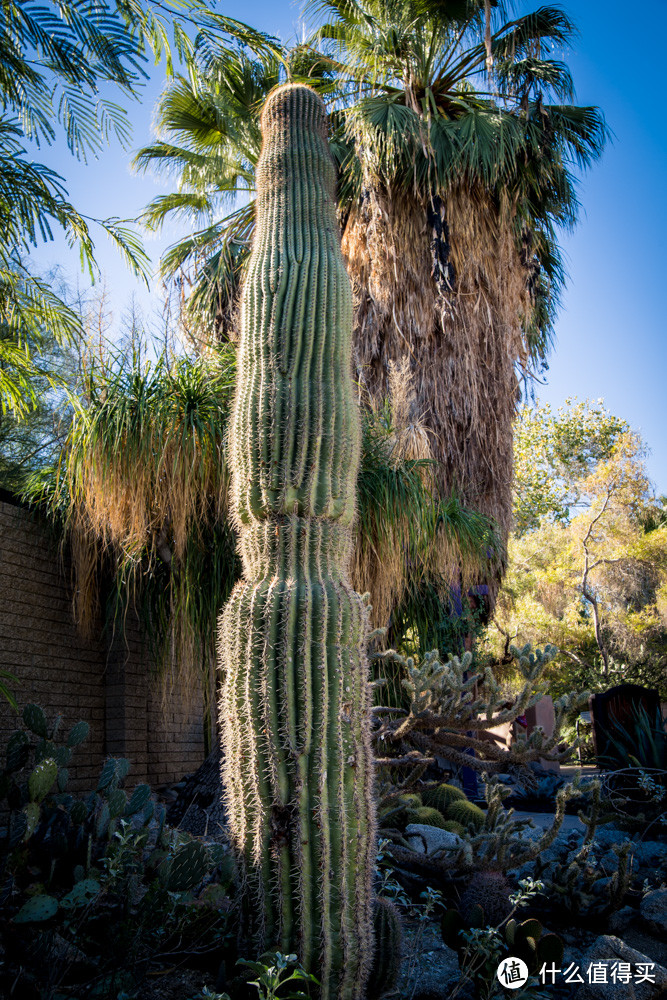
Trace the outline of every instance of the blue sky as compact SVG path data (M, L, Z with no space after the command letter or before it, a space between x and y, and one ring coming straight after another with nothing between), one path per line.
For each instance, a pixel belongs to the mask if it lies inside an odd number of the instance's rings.
M601 105L615 137L601 160L580 182L581 222L574 233L562 236L570 276L556 328L556 340L544 386L535 386L539 398L558 407L568 396L603 398L611 411L628 420L650 446L649 471L658 491L667 493L667 394L664 389L667 364L664 293L667 250L667 103L663 100L667 0L645 0L635 17L619 0L580 0L562 4L578 25L579 35L567 60L573 72L579 103ZM152 196L167 189L153 178L133 175L128 164L132 153L112 148L87 166L76 163L60 145L39 154L65 177L71 200L79 210L98 217L135 215ZM299 31L299 7L285 0L241 2L220 3L220 11L287 40ZM100 235L98 258L105 275L116 321L126 307L133 292L147 311L157 307L128 273L115 252ZM161 68L153 74L142 103L130 111L134 126L133 149L150 141L153 106L164 80ZM59 263L71 280L85 282L77 273L77 259L59 239L35 254L42 269ZM157 265L160 252L178 235L175 229L146 244ZM545 0L520 4L520 11L533 9Z

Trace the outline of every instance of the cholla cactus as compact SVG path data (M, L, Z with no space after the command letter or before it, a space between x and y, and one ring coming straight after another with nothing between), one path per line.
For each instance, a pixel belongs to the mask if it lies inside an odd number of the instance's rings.
M531 818L515 819L513 809L504 809L503 801L511 794L511 789L499 782L497 778L483 775L486 788L486 813L480 812L484 818L477 829L460 830L461 838L459 843L428 855L418 854L404 846L402 841L392 844L391 853L397 862L411 870L418 870L428 878L432 872L445 879L465 877L478 872L509 872L539 858L555 841L561 829L568 799L580 795L582 790L576 781L560 789L557 795L555 813L551 824L536 838L524 837L525 829L533 825ZM580 813L580 818L589 828L588 836L594 836L598 814L593 803L588 814Z
M362 997L373 954L372 873L376 849L370 733L370 698L365 651L368 607L347 581L360 449L359 417L351 375L352 299L341 253L335 201L335 171L327 140L327 118L322 100L308 87L288 85L273 92L262 113L263 146L257 172L257 228L242 300L239 376L229 439L234 517L239 530L244 576L221 615L220 660L224 676L220 715L224 751L223 784L231 834L245 882L247 905L245 927L255 952L271 948L297 953L304 968L321 980L320 1000L355 1000Z
M427 653L419 664L412 657L404 658L392 649L380 656L402 664L406 674L403 684L412 699L408 713L385 714L377 732L378 746L396 752L401 763L409 763L411 753L425 764L429 762L427 755L439 753L454 763L489 773L507 772L536 760L560 761L569 758L574 747L560 750L560 730L568 714L588 701L588 693L564 695L554 703L555 723L553 732L548 738L541 727L536 727L528 736L520 735L510 749L500 748L491 740L483 738L484 731L515 720L542 698L547 691L543 676L547 664L556 656L557 649L550 645L533 652L528 644L521 649L510 647L523 681L521 691L508 706L502 695L492 670L469 674L473 657L467 652L460 658L452 655L443 663L436 650ZM382 757L382 763L391 764L391 757ZM475 750L474 757L463 751Z

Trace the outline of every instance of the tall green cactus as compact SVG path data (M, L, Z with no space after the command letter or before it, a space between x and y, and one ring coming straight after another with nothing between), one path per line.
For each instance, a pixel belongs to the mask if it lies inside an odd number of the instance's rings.
M223 781L230 828L246 881L247 925L259 950L273 946L298 953L302 964L321 981L320 1000L356 1000L363 997L373 949L371 876L375 851L372 753L370 743L370 693L364 647L367 619L364 603L348 582L348 571L360 446L359 417L351 374L352 302L350 284L343 264L335 205L335 171L328 145L326 112L318 94L304 86L285 85L269 96L262 117L263 146L257 172L257 228L242 300L239 376L230 432L233 508L239 532L244 574L221 615L220 644L223 689L220 710L224 754Z

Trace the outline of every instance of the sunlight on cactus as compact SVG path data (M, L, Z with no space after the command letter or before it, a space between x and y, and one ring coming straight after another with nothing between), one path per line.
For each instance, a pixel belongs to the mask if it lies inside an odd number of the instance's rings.
M369 609L348 580L360 449L360 421L351 374L352 297L341 254L335 203L335 171L327 141L327 119L322 100L308 87L285 85L270 95L262 115L263 148L258 168L257 231L243 295L239 371L229 445L232 502L244 572L221 616L219 651L223 678L220 714L224 752L223 781L230 832L241 866L246 901L245 930L254 953L272 947L297 954L305 970L320 979L320 1000L353 1000L363 997L373 951L373 903L371 885L376 846L370 718L371 695L365 651Z

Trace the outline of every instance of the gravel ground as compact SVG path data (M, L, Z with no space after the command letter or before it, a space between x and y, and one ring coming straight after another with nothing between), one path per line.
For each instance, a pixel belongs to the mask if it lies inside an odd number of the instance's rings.
M391 996L403 1000L443 1000L452 996L452 992L460 980L457 954L443 943L439 928L436 923L430 923L421 928L415 923L406 923L404 927L404 941L402 973L395 991ZM467 1000L470 995L469 991L463 988L455 994L457 1000Z

